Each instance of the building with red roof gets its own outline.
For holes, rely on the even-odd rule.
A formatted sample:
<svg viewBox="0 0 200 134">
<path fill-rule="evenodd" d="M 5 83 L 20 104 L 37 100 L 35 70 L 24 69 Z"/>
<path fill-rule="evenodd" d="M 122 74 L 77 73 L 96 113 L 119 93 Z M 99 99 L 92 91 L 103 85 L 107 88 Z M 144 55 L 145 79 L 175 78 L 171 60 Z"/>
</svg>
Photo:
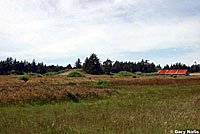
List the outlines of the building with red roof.
<svg viewBox="0 0 200 134">
<path fill-rule="evenodd" d="M 159 70 L 157 73 L 157 75 L 175 75 L 184 76 L 188 76 L 189 74 L 188 70 L 186 69 L 170 69 L 166 70 Z"/>
</svg>

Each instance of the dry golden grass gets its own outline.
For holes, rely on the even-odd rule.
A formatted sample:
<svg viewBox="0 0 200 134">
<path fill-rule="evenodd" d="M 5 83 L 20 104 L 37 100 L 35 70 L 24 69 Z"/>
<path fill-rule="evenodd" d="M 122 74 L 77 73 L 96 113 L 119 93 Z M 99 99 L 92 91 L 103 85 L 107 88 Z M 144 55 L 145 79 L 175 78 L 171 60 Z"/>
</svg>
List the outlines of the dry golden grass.
<svg viewBox="0 0 200 134">
<path fill-rule="evenodd" d="M 103 75 L 88 75 L 87 73 L 87 77 L 81 77 L 71 78 L 64 76 L 56 75 L 58 76 L 45 76 L 41 77 L 31 76 L 29 81 L 25 82 L 18 79 L 18 76 L 0 76 L 0 104 L 12 103 L 16 103 L 18 102 L 23 103 L 35 101 L 40 101 L 45 103 L 47 102 L 63 100 L 70 100 L 77 101 L 82 98 L 100 98 L 107 95 L 117 94 L 118 92 L 112 89 L 117 85 L 155 85 L 153 84 L 160 85 L 164 85 L 176 83 L 189 83 L 195 81 L 200 81 L 200 77 L 183 77 L 177 78 L 156 76 L 151 77 L 147 76 L 141 76 L 138 78 L 126 77 L 122 77 Z M 92 85 L 92 82 L 100 80 L 99 79 L 108 81 L 112 85 L 106 86 L 101 87 Z"/>
<path fill-rule="evenodd" d="M 15 103 L 19 102 L 22 103 L 37 101 L 43 102 L 44 103 L 53 101 L 68 100 L 78 101 L 79 99 L 88 98 L 99 98 L 103 97 L 107 95 L 117 94 L 117 91 L 111 89 L 105 88 L 104 88 L 100 90 L 97 88 L 85 86 L 82 85 L 83 81 L 87 83 L 88 82 L 89 82 L 88 78 L 84 80 L 84 78 L 71 78 L 60 76 L 49 76 L 39 77 L 31 76 L 30 80 L 27 82 L 22 81 L 17 78 L 19 77 L 13 76 L 0 76 L 0 84 L 1 82 L 0 91 L 0 104 Z"/>
<path fill-rule="evenodd" d="M 137 78 L 127 77 L 122 77 L 102 75 L 87 75 L 83 78 L 71 78 L 64 76 L 47 76 L 39 77 L 31 76 L 29 81 L 25 82 L 18 80 L 18 76 L 0 76 L 0 99 L 2 104 L 12 103 L 14 101 L 17 103 L 23 102 L 26 104 L 3 106 L 0 107 L 0 133 L 5 134 L 74 134 L 158 134 L 168 134 L 170 130 L 193 129 L 200 129 L 200 77 L 198 76 L 179 77 L 175 78 L 166 76 L 141 76 Z M 92 83 L 100 80 L 98 79 L 105 80 L 109 83 L 105 85 L 96 85 Z M 28 101 L 36 102 L 38 101 L 45 102 L 41 105 L 29 105 Z M 91 99 L 84 99 L 79 101 L 80 98 L 93 98 Z"/>
</svg>

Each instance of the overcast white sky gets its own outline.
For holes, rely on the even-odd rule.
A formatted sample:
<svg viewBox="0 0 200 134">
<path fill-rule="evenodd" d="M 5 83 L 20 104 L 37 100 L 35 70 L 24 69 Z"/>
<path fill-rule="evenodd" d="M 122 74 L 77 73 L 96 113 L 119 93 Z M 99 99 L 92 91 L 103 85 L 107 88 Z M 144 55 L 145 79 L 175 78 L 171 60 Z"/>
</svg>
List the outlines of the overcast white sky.
<svg viewBox="0 0 200 134">
<path fill-rule="evenodd" d="M 129 61 L 138 61 L 142 59 L 147 59 L 158 64 L 162 65 L 180 62 L 190 65 L 196 61 L 200 64 L 200 0 L 0 0 L 0 60 L 3 60 L 11 56 L 20 60 L 26 60 L 31 61 L 34 59 L 39 62 L 42 61 L 47 64 L 57 64 L 62 65 L 73 64 L 79 57 L 83 63 L 84 58 L 95 52 L 102 62 L 108 58 L 112 60 Z"/>
</svg>

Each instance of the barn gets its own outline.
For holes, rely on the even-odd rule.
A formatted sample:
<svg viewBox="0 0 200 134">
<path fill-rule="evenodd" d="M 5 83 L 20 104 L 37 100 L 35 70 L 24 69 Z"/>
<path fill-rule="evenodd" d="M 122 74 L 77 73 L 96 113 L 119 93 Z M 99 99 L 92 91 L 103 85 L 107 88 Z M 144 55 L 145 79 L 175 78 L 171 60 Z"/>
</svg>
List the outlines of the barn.
<svg viewBox="0 0 200 134">
<path fill-rule="evenodd" d="M 188 76 L 189 74 L 188 70 L 186 69 L 170 69 L 166 70 L 159 70 L 157 73 L 157 75 L 171 75 L 184 76 Z"/>
</svg>

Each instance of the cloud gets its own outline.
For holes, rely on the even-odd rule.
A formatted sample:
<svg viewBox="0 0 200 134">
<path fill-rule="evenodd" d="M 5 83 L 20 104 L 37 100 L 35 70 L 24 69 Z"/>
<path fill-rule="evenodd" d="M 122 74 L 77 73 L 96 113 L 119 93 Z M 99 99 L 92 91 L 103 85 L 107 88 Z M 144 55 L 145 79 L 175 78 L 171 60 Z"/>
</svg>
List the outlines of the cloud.
<svg viewBox="0 0 200 134">
<path fill-rule="evenodd" d="M 100 1 L 82 0 L 8 0 L 4 1 L 0 1 L 0 40 L 1 44 L 0 57 L 12 56 L 21 59 L 41 59 L 48 62 L 51 59 L 59 59 L 63 57 L 69 58 L 71 63 L 71 57 L 76 58 L 83 58 L 94 52 L 101 56 L 102 58 L 111 57 L 124 58 L 123 56 L 119 57 L 119 54 L 124 53 L 143 53 L 155 50 L 174 49 L 172 48 L 181 49 L 199 48 L 200 44 L 200 19 L 198 1 L 189 2 L 186 0 L 161 0 L 151 1 L 141 0 L 104 0 Z M 176 57 L 181 60 L 189 55 L 194 59 L 199 53 L 192 54 L 184 53 L 185 57 Z M 186 59 L 185 62 L 190 63 Z"/>
</svg>

